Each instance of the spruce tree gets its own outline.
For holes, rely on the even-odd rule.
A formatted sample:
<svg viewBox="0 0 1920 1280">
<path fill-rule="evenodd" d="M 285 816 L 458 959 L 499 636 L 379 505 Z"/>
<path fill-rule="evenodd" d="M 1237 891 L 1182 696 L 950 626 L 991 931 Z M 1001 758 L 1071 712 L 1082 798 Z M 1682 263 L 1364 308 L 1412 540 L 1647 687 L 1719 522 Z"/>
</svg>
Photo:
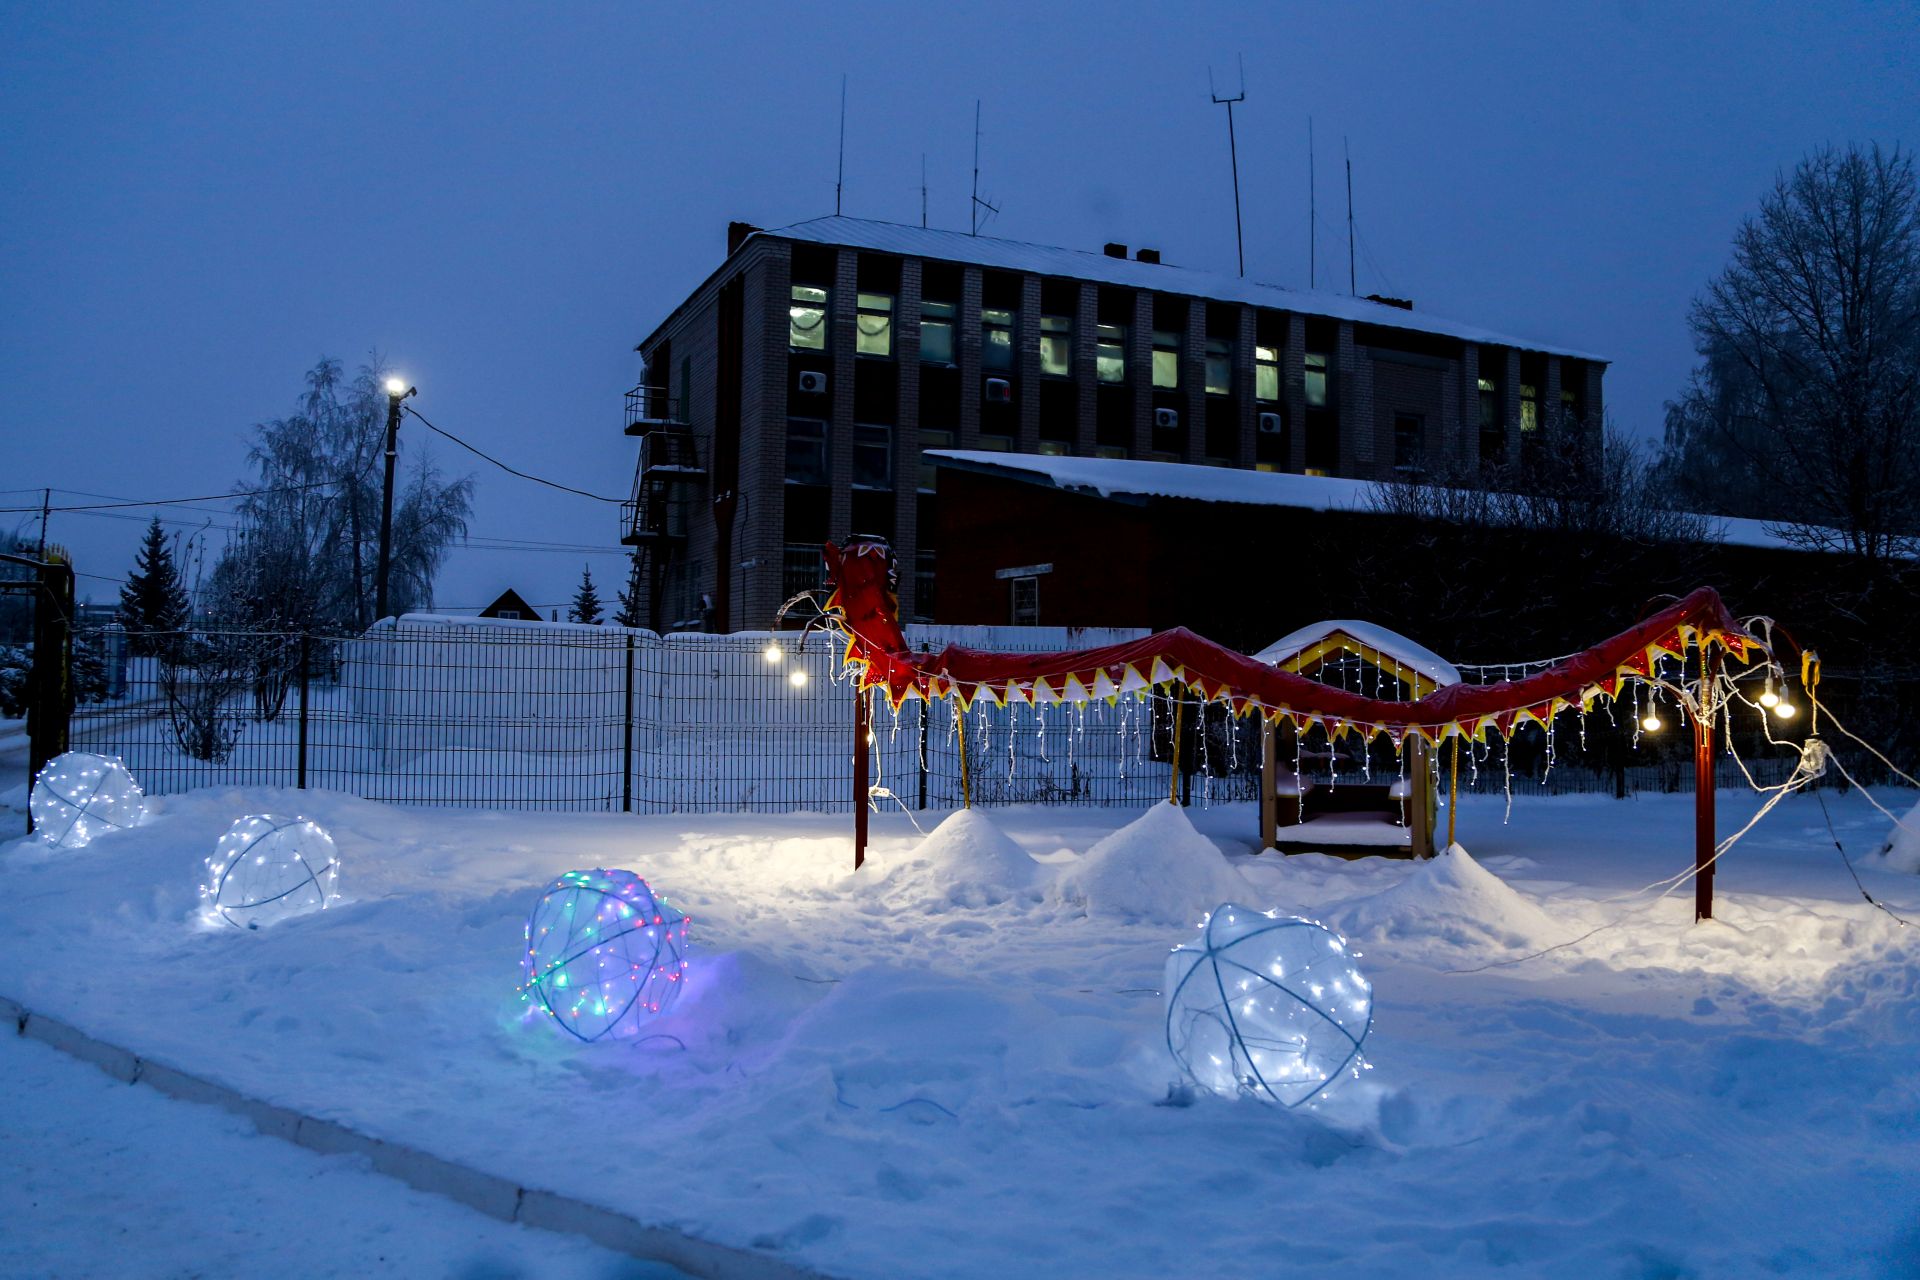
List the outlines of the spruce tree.
<svg viewBox="0 0 1920 1280">
<path fill-rule="evenodd" d="M 602 622 L 602 605 L 591 577 L 590 567 L 583 566 L 582 579 L 570 606 L 569 621 L 597 625 Z"/>
<path fill-rule="evenodd" d="M 640 560 L 635 556 L 630 559 L 628 579 L 626 588 L 618 592 L 619 607 L 613 618 L 615 624 L 626 627 L 639 628 L 646 624 L 642 614 L 644 594 Z"/>
<path fill-rule="evenodd" d="M 138 655 L 152 655 L 171 645 L 170 634 L 184 629 L 190 616 L 187 594 L 181 582 L 167 538 L 159 519 L 155 516 L 145 534 L 133 570 L 121 591 L 120 621 L 128 633 L 131 652 Z"/>
</svg>

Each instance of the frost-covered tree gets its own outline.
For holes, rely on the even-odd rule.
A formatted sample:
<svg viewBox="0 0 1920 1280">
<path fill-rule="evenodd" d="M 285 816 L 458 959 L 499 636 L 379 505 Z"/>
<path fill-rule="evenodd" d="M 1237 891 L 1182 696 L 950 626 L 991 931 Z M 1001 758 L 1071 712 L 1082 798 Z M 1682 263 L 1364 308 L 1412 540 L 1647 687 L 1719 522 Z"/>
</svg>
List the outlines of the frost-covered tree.
<svg viewBox="0 0 1920 1280">
<path fill-rule="evenodd" d="M 600 625 L 603 618 L 603 607 L 588 566 L 583 566 L 582 579 L 571 602 L 568 616 L 570 622 Z"/>
<path fill-rule="evenodd" d="M 1780 179 L 1736 233 L 1731 261 L 1694 303 L 1689 320 L 1700 362 L 1682 395 L 1668 406 L 1663 473 L 1682 500 L 1729 513 L 1772 517 L 1794 525 L 1798 539 L 1812 548 L 1846 550 L 1870 562 L 1903 561 L 1920 538 L 1920 188 L 1911 154 L 1874 147 L 1821 148 Z"/>
<path fill-rule="evenodd" d="M 153 654 L 170 642 L 167 638 L 186 627 L 190 614 L 189 601 L 165 532 L 157 516 L 149 525 L 136 556 L 135 566 L 121 590 L 120 621 L 128 633 L 130 650 L 137 655 Z"/>
<path fill-rule="evenodd" d="M 337 360 L 323 359 L 306 376 L 307 387 L 295 414 L 256 425 L 248 460 L 254 471 L 241 506 L 243 529 L 215 570 L 215 596 L 231 623 L 254 629 L 305 630 L 362 630 L 373 620 L 387 401 L 377 360 L 348 379 Z M 410 463 L 395 499 L 389 577 L 389 606 L 396 613 L 431 607 L 433 579 L 453 543 L 465 535 L 472 499 L 472 479 L 446 480 L 423 452 Z"/>
</svg>

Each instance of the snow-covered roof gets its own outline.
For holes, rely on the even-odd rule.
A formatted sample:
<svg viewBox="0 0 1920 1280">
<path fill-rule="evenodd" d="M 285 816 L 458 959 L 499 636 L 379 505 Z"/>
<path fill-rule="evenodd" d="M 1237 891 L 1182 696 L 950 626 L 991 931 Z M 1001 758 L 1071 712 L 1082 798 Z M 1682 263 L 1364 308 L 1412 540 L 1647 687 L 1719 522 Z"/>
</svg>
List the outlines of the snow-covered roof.
<svg viewBox="0 0 1920 1280">
<path fill-rule="evenodd" d="M 758 233 L 791 240 L 851 247 L 1019 272 L 1087 280 L 1133 288 L 1269 308 L 1606 363 L 1609 357 L 1507 335 L 1476 326 L 1348 295 L 1291 288 L 1198 269 L 1112 257 L 1101 253 L 865 219 L 829 215 Z"/>
<path fill-rule="evenodd" d="M 1340 619 L 1315 622 L 1290 633 L 1253 655 L 1256 660 L 1278 666 L 1326 642 L 1337 640 L 1350 641 L 1362 655 L 1382 665 L 1395 664 L 1419 673 L 1441 685 L 1461 684 L 1461 676 L 1456 668 L 1438 655 L 1404 636 L 1379 625 L 1359 620 Z"/>
<path fill-rule="evenodd" d="M 1286 507 L 1318 511 L 1372 511 L 1373 481 L 1133 459 L 1093 458 L 966 450 L 926 450 L 927 456 L 973 469 L 998 471 L 1058 488 L 1108 498 L 1157 498 Z M 1774 523 L 1755 519 L 1708 516 L 1709 540 L 1728 545 L 1797 550 L 1805 548 L 1782 534 Z"/>
</svg>

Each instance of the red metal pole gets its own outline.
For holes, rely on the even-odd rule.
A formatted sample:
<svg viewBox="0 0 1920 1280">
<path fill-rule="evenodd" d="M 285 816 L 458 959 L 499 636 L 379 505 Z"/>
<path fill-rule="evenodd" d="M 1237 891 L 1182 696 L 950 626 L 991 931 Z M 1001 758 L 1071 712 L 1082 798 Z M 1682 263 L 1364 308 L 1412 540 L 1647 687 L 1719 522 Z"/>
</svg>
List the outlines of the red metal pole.
<svg viewBox="0 0 1920 1280">
<path fill-rule="evenodd" d="M 1716 816 L 1715 811 L 1714 756 L 1717 680 L 1720 664 L 1719 651 L 1714 649 L 1703 653 L 1699 705 L 1693 718 L 1695 781 L 1695 897 L 1696 921 L 1712 918 Z"/>
<path fill-rule="evenodd" d="M 854 847 L 854 863 L 856 872 L 863 866 L 868 841 L 869 793 L 869 708 L 867 691 L 856 688 L 854 727 L 853 796 L 855 820 Z"/>
</svg>

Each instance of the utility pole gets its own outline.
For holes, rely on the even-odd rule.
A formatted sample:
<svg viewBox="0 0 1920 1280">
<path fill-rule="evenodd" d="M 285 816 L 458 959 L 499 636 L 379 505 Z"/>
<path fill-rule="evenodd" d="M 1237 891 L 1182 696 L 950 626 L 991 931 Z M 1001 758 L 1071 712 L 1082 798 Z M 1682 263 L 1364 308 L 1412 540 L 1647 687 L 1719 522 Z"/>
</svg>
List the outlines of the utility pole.
<svg viewBox="0 0 1920 1280">
<path fill-rule="evenodd" d="M 43 488 L 43 503 L 37 557 L 40 561 L 45 561 L 47 548 L 48 524 L 50 511 L 50 488 Z"/>
<path fill-rule="evenodd" d="M 976 112 L 974 138 L 973 182 L 971 198 L 971 211 L 970 234 L 977 236 L 980 221 L 979 210 L 984 207 L 991 215 L 999 211 L 997 207 L 979 196 L 979 154 L 981 131 L 980 124 L 981 102 L 976 98 Z"/>
<path fill-rule="evenodd" d="M 1209 69 L 1209 87 L 1211 100 L 1216 105 L 1226 105 L 1229 128 L 1230 156 L 1232 168 L 1234 204 L 1239 275 L 1243 279 L 1245 274 L 1241 208 L 1237 169 L 1237 146 L 1234 127 L 1233 108 L 1235 104 L 1244 101 L 1244 63 L 1242 58 L 1240 73 L 1240 88 L 1237 96 L 1223 97 L 1214 92 L 1211 69 Z"/>
<path fill-rule="evenodd" d="M 842 211 L 842 193 L 844 174 L 844 160 L 847 84 L 847 75 L 843 72 L 840 109 L 838 165 L 836 179 L 836 192 L 835 215 L 839 216 Z"/>
<path fill-rule="evenodd" d="M 1310 289 L 1317 288 L 1317 204 L 1312 116 L 1309 116 L 1309 185 L 1310 207 Z"/>
<path fill-rule="evenodd" d="M 376 573 L 375 621 L 387 617 L 394 479 L 397 453 L 397 439 L 403 400 L 417 394 L 417 389 L 398 377 L 389 377 L 385 385 L 389 398 L 384 469 L 383 503 Z"/>
</svg>

